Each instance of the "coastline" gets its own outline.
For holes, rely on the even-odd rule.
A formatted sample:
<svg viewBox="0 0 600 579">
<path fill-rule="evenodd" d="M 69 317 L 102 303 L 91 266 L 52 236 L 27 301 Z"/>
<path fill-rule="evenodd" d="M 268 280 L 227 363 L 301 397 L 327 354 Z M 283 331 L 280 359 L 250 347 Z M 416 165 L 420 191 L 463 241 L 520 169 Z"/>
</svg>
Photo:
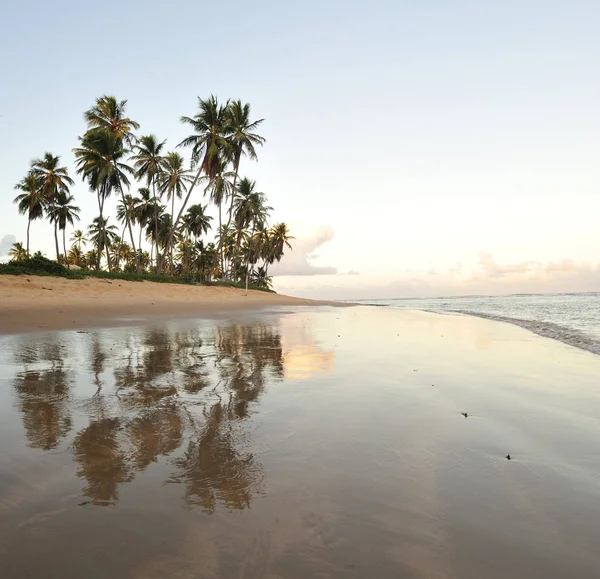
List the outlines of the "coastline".
<svg viewBox="0 0 600 579">
<path fill-rule="evenodd" d="M 0 280 L 0 335 L 18 334 L 54 330 L 67 330 L 124 325 L 142 322 L 163 317 L 194 317 L 215 318 L 222 317 L 231 312 L 252 311 L 273 307 L 296 306 L 326 306 L 347 307 L 353 304 L 336 302 L 312 300 L 249 289 L 247 297 L 243 289 L 213 286 L 198 286 L 90 278 L 75 280 L 56 277 L 1 275 Z"/>
<path fill-rule="evenodd" d="M 553 340 L 565 345 L 600 356 L 600 343 L 579 331 L 553 322 L 529 320 L 469 310 L 443 310 L 411 308 L 395 308 L 386 304 L 364 304 L 373 307 L 385 307 L 405 311 L 417 311 L 436 315 L 451 316 L 460 316 L 477 318 L 521 328 L 541 337 Z"/>
</svg>

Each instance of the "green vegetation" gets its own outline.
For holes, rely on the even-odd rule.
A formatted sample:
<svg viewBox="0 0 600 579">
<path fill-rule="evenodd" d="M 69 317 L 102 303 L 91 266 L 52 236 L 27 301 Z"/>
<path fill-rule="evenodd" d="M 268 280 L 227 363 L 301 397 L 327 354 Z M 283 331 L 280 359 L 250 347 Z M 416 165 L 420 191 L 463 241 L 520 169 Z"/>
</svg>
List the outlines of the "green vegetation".
<svg viewBox="0 0 600 579">
<path fill-rule="evenodd" d="M 89 276 L 177 283 L 215 283 L 237 287 L 269 289 L 272 283 L 267 268 L 281 258 L 293 239 L 285 222 L 269 226 L 268 220 L 271 210 L 264 194 L 257 191 L 255 182 L 239 174 L 242 159 L 257 160 L 257 148 L 263 146 L 265 139 L 257 133 L 263 119 L 251 120 L 250 104 L 231 99 L 221 104 L 215 96 L 198 100 L 198 110 L 194 116 L 181 116 L 181 122 L 191 127 L 191 134 L 176 146 L 190 150 L 189 164 L 180 152 L 166 150 L 166 142 L 151 134 L 136 135 L 141 126 L 126 115 L 127 101 L 104 95 L 97 99 L 92 107 L 83 114 L 88 127 L 74 150 L 76 171 L 96 197 L 98 213 L 86 230 L 78 229 L 71 234 L 71 247 L 67 249 L 66 230 L 80 220 L 80 210 L 71 191 L 74 182 L 59 157 L 48 152 L 31 162 L 27 175 L 14 187 L 21 192 L 15 199 L 19 213 L 27 217 L 26 245 L 17 242 L 11 251 L 11 263 L 0 266 L 0 273 L 22 273 L 71 277 Z M 54 226 L 56 262 L 30 255 L 30 229 L 33 222 L 45 218 Z M 192 202 L 193 196 L 206 197 L 216 208 L 219 222 L 213 227 L 213 217 L 207 214 L 208 203 Z M 113 193 L 118 199 L 116 216 L 107 215 L 106 201 Z M 70 270 L 64 265 L 77 265 L 81 270 Z M 213 229 L 213 240 L 204 239 Z M 137 194 L 130 193 L 131 188 L 137 188 Z"/>
<path fill-rule="evenodd" d="M 201 284 L 194 279 L 163 274 L 158 274 L 146 272 L 132 272 L 114 271 L 110 272 L 101 270 L 95 271 L 91 270 L 69 269 L 63 265 L 37 254 L 29 258 L 24 257 L 20 260 L 13 260 L 6 264 L 0 264 L 0 275 L 21 275 L 62 277 L 69 279 L 84 279 L 90 277 L 95 278 L 120 280 L 138 282 L 146 281 L 158 283 L 169 283 L 189 285 L 211 285 L 227 287 L 244 288 L 245 284 L 241 282 L 223 281 L 217 281 L 205 282 Z M 249 284 L 249 289 L 271 292 L 274 290 L 254 284 Z"/>
</svg>

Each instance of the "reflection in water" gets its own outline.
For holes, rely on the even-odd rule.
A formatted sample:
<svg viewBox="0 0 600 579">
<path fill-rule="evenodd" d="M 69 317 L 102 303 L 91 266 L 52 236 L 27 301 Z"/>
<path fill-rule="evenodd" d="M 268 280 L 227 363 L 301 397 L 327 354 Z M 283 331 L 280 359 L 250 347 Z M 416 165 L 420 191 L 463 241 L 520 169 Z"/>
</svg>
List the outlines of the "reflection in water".
<svg viewBox="0 0 600 579">
<path fill-rule="evenodd" d="M 231 509 L 242 509 L 249 507 L 252 496 L 258 494 L 262 478 L 261 467 L 254 460 L 252 454 L 245 454 L 236 448 L 238 442 L 234 428 L 230 422 L 233 417 L 220 402 L 203 411 L 206 421 L 197 434 L 197 438 L 189 442 L 184 457 L 173 460 L 177 471 L 170 477 L 171 482 L 183 483 L 186 487 L 185 499 L 188 504 L 202 507 L 205 512 L 213 513 L 218 502 Z"/>
<path fill-rule="evenodd" d="M 64 368 L 60 343 L 43 343 L 37 348 L 23 346 L 15 350 L 15 360 L 24 366 L 24 371 L 16 376 L 14 386 L 17 393 L 19 410 L 22 412 L 24 425 L 29 446 L 46 450 L 55 449 L 71 430 L 72 422 L 69 407 L 69 374 Z M 46 370 L 39 369 L 48 366 Z"/>
<path fill-rule="evenodd" d="M 14 359 L 24 369 L 13 382 L 29 445 L 44 450 L 56 448 L 70 433 L 72 442 L 69 448 L 77 465 L 77 475 L 85 481 L 83 492 L 89 502 L 99 505 L 115 504 L 119 499 L 119 488 L 154 463 L 162 462 L 169 472 L 165 482 L 184 485 L 184 502 L 212 514 L 219 504 L 230 509 L 247 509 L 253 497 L 262 492 L 263 468 L 245 448 L 244 419 L 249 416 L 269 381 L 278 380 L 290 372 L 284 367 L 295 355 L 283 352 L 281 335 L 277 324 L 228 325 L 209 329 L 154 329 L 96 332 L 68 345 L 55 340 L 33 345 L 25 341 L 15 349 Z M 74 350 L 79 349 L 88 369 L 83 380 Z M 71 432 L 74 423 L 71 412 L 84 410 L 77 432 Z M 312 345 L 295 344 L 292 349 L 314 352 L 318 359 L 319 351 Z"/>
<path fill-rule="evenodd" d="M 133 578 L 191 577 L 388 579 L 423 577 L 474 579 L 600 577 L 599 520 L 600 358 L 530 335 L 520 329 L 477 319 L 373 308 L 354 308 L 346 310 L 303 311 L 281 316 L 265 314 L 262 324 L 178 326 L 174 323 L 157 328 L 103 330 L 82 334 L 69 333 L 0 338 L 0 577 Z M 336 355 L 333 375 L 333 355 L 313 345 L 313 334 Z M 481 333 L 493 337 L 486 348 L 479 348 Z"/>
<path fill-rule="evenodd" d="M 283 319 L 282 324 L 284 331 L 282 338 L 284 373 L 286 379 L 294 381 L 309 379 L 320 375 L 332 373 L 334 369 L 334 351 L 324 351 L 315 345 L 305 328 L 294 323 L 293 319 L 289 320 Z"/>
</svg>

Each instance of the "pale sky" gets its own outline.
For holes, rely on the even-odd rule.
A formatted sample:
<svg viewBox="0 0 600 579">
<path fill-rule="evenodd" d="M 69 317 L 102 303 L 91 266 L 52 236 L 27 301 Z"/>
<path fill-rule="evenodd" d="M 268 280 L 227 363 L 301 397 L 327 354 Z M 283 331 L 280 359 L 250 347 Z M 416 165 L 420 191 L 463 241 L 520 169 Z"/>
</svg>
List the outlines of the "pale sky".
<svg viewBox="0 0 600 579">
<path fill-rule="evenodd" d="M 274 272 L 276 289 L 296 296 L 347 298 L 541 291 L 600 291 L 600 3 L 596 0 L 467 0 L 251 2 L 206 3 L 195 1 L 32 1 L 28 3 L 5 2 L 0 9 L 0 75 L 0 249 L 14 238 L 25 241 L 26 218 L 17 215 L 13 186 L 27 172 L 29 160 L 51 150 L 73 168 L 72 149 L 85 128 L 82 113 L 105 92 L 128 100 L 128 114 L 142 124 L 141 133 L 154 133 L 172 148 L 188 133 L 178 117 L 194 114 L 198 96 L 235 97 L 251 103 L 254 117 L 266 117 L 261 133 L 268 139 L 257 164 L 245 162 L 241 172 L 256 181 L 275 209 L 272 220 L 288 222 L 296 238 L 295 247 Z M 95 197 L 79 179 L 73 190 L 86 227 L 96 214 Z M 32 225 L 32 248 L 54 255 L 51 225 L 38 221 Z"/>
</svg>

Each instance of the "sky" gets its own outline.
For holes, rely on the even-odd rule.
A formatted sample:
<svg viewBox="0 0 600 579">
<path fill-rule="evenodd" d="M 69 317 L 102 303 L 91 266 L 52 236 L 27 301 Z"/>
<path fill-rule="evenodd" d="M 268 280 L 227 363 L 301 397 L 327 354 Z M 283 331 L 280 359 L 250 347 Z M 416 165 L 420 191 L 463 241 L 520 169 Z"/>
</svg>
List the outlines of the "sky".
<svg viewBox="0 0 600 579">
<path fill-rule="evenodd" d="M 72 149 L 85 129 L 83 114 L 99 95 L 112 94 L 128 101 L 128 115 L 141 123 L 141 134 L 155 133 L 172 150 L 189 132 L 178 118 L 195 113 L 197 97 L 239 98 L 251 103 L 253 116 L 265 119 L 260 131 L 267 141 L 256 164 L 245 160 L 240 172 L 254 180 L 274 208 L 271 220 L 288 222 L 294 236 L 293 248 L 272 271 L 276 290 L 293 295 L 334 299 L 600 290 L 600 3 L 596 0 L 479 0 L 265 1 L 216 3 L 154 0 L 32 1 L 28 3 L 6 2 L 0 8 L 0 78 L 0 255 L 16 240 L 25 241 L 26 219 L 16 213 L 14 186 L 27 172 L 29 161 L 51 150 L 74 172 Z M 96 216 L 95 196 L 78 177 L 72 190 L 82 211 L 83 228 Z M 52 228 L 45 222 L 32 224 L 31 246 L 53 256 Z"/>
</svg>

